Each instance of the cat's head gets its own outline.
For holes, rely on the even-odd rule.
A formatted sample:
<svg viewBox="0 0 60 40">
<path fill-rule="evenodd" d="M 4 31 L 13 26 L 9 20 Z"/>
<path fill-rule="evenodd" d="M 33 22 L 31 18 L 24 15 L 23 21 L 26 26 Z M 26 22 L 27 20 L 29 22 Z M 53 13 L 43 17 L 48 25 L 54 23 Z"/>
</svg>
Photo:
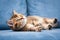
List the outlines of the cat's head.
<svg viewBox="0 0 60 40">
<path fill-rule="evenodd" d="M 25 26 L 27 20 L 25 16 L 22 14 L 17 13 L 14 9 L 13 14 L 13 15 L 10 19 L 9 21 L 8 19 L 8 27 L 9 25 L 11 29 L 14 30 L 19 30 Z"/>
</svg>

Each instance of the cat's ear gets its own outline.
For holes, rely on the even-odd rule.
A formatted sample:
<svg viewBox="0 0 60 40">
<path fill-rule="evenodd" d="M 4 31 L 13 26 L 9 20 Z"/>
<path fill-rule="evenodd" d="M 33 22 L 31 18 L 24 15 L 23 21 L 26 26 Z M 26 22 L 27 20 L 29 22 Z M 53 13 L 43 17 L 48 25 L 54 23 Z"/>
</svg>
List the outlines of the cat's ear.
<svg viewBox="0 0 60 40">
<path fill-rule="evenodd" d="M 13 11 L 13 15 L 17 14 L 17 13 L 14 9 Z"/>
</svg>

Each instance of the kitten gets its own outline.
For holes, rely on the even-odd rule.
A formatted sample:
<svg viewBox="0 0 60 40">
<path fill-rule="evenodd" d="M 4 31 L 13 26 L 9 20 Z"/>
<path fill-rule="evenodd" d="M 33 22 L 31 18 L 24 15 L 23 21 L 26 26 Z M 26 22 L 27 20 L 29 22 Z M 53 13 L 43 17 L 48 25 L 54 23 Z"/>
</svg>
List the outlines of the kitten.
<svg viewBox="0 0 60 40">
<path fill-rule="evenodd" d="M 8 19 L 8 24 L 12 30 L 17 31 L 41 31 L 41 29 L 51 29 L 51 28 L 56 26 L 57 20 L 56 18 L 51 19 L 53 18 L 45 18 L 37 16 L 27 16 L 27 17 L 22 14 L 20 14 L 15 11 L 13 11 L 13 15 L 9 21 Z"/>
</svg>

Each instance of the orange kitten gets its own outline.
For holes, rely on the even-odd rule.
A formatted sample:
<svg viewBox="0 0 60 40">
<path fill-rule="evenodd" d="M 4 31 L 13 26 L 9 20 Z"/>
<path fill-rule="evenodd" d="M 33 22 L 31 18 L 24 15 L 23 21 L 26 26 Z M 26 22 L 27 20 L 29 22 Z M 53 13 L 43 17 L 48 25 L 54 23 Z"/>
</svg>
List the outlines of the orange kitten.
<svg viewBox="0 0 60 40">
<path fill-rule="evenodd" d="M 8 24 L 12 30 L 17 31 L 21 31 L 19 30 L 24 31 L 41 31 L 41 29 L 51 29 L 51 28 L 56 26 L 57 20 L 56 18 L 51 19 L 49 18 L 45 18 L 37 16 L 29 16 L 27 17 L 21 14 L 19 14 L 15 11 L 13 11 L 13 15 L 9 21 L 8 19 Z"/>
</svg>

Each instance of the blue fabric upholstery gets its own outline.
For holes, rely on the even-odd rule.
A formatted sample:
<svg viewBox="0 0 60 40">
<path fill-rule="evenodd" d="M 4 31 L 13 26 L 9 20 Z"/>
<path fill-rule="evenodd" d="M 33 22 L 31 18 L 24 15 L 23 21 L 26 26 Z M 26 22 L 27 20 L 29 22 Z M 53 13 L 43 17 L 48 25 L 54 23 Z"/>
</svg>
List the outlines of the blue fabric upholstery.
<svg viewBox="0 0 60 40">
<path fill-rule="evenodd" d="M 28 7 L 28 11 L 29 15 L 36 15 L 44 17 L 57 18 L 60 22 L 60 0 L 27 0 Z"/>
<path fill-rule="evenodd" d="M 15 32 L 11 30 L 0 30 L 0 40 L 60 40 L 60 29 L 53 29 L 51 30 L 44 30 L 41 32 Z"/>
<path fill-rule="evenodd" d="M 9 28 L 6 23 L 6 21 L 10 19 L 10 18 L 13 14 L 12 13 L 13 10 L 15 10 L 20 13 L 24 13 L 22 14 L 27 15 L 26 10 L 26 0 L 0 0 L 0 29 L 8 29 Z"/>
<path fill-rule="evenodd" d="M 16 31 L 12 31 L 12 30 L 3 30 L 3 29 L 9 29 L 9 27 L 7 25 L 6 22 L 7 20 L 9 20 L 11 16 L 13 15 L 12 12 L 13 10 L 16 10 L 17 12 L 22 13 L 27 16 L 27 13 L 28 15 L 38 15 L 38 16 L 43 16 L 43 17 L 51 17 L 52 19 L 54 17 L 58 19 L 58 21 L 60 21 L 60 0 L 0 0 L 0 40 L 60 40 L 60 28 L 56 28 L 51 30 L 43 30 L 41 32 L 21 32 L 21 31 L 16 32 Z M 27 2 L 27 5 L 26 5 L 26 2 Z M 27 9 L 27 10 L 26 9 Z M 60 25 L 60 24 L 59 24 Z M 60 26 L 59 27 L 60 27 Z M 1 30 L 2 29 L 2 30 Z"/>
</svg>

